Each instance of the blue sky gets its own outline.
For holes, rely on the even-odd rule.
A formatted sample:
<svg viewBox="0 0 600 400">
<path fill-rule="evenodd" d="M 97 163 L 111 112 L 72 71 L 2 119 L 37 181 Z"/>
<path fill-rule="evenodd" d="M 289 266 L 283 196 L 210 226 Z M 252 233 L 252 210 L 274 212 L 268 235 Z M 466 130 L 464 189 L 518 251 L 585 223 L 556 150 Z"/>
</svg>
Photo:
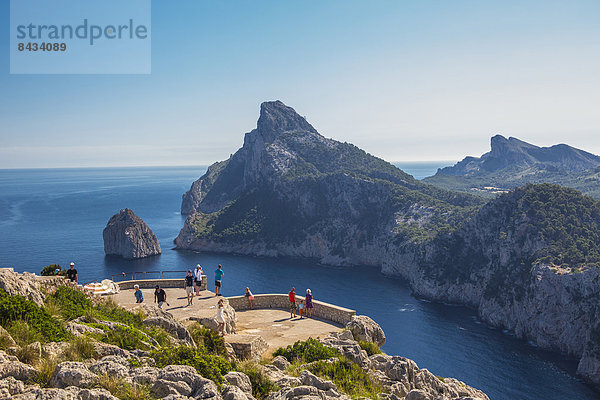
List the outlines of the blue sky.
<svg viewBox="0 0 600 400">
<path fill-rule="evenodd" d="M 280 99 L 306 117 L 325 136 L 350 142 L 389 161 L 454 160 L 488 151 L 490 136 L 499 133 L 543 145 L 566 143 L 600 154 L 600 1 L 351 1 L 259 1 L 153 0 L 152 5 L 152 73 L 148 75 L 9 75 L 9 1 L 0 2 L 0 140 L 0 168 L 145 165 L 204 165 L 226 158 L 241 146 L 244 133 L 254 128 L 261 101 Z"/>
</svg>

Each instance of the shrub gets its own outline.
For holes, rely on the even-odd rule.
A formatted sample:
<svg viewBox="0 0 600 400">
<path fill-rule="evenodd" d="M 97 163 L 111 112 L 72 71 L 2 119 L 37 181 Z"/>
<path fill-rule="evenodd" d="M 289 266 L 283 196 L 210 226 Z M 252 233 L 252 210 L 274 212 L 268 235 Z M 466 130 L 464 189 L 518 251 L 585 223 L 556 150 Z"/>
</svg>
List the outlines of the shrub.
<svg viewBox="0 0 600 400">
<path fill-rule="evenodd" d="M 141 330 L 152 338 L 157 341 L 160 346 L 163 347 L 171 346 L 173 343 L 172 337 L 162 328 L 158 327 L 145 327 Z"/>
<path fill-rule="evenodd" d="M 328 347 L 324 345 L 317 340 L 312 338 L 310 338 L 303 342 L 299 340 L 293 344 L 286 347 L 277 349 L 273 354 L 275 356 L 281 355 L 291 362 L 298 360 L 308 363 L 340 356 L 339 352 L 336 350 Z"/>
<path fill-rule="evenodd" d="M 123 400 L 143 400 L 154 399 L 148 386 L 136 383 L 127 383 L 124 379 L 104 374 L 99 376 L 97 379 L 97 386 L 98 386 L 107 390 L 114 396 Z"/>
<path fill-rule="evenodd" d="M 279 390 L 279 388 L 265 373 L 262 367 L 256 363 L 249 360 L 238 365 L 237 370 L 246 374 L 250 379 L 252 386 L 252 393 L 255 398 L 260 399 L 267 397 L 270 392 Z"/>
<path fill-rule="evenodd" d="M 149 350 L 149 347 L 145 341 L 146 337 L 137 329 L 127 326 L 115 326 L 113 329 L 109 330 L 101 337 L 101 341 L 106 343 L 115 345 L 123 349 L 130 350 L 140 349 L 143 350 Z"/>
<path fill-rule="evenodd" d="M 46 357 L 41 359 L 38 365 L 37 372 L 33 379 L 34 383 L 37 383 L 41 388 L 49 387 L 49 383 L 55 369 L 59 362 L 53 357 Z"/>
<path fill-rule="evenodd" d="M 342 357 L 331 363 L 323 361 L 321 361 L 310 364 L 305 367 L 314 374 L 333 381 L 339 389 L 353 398 L 362 397 L 377 399 L 377 394 L 385 391 L 382 384 L 367 374 L 361 367 L 344 357 Z"/>
<path fill-rule="evenodd" d="M 71 341 L 69 345 L 65 350 L 63 356 L 66 359 L 70 361 L 84 361 L 84 360 L 96 358 L 97 356 L 93 343 L 86 337 L 76 337 Z"/>
<path fill-rule="evenodd" d="M 57 319 L 53 318 L 45 309 L 40 307 L 32 301 L 18 295 L 12 296 L 8 295 L 3 289 L 0 289 L 0 324 L 8 330 L 19 321 L 25 321 L 27 326 L 27 342 L 32 342 L 32 335 L 35 339 L 43 342 L 48 341 L 63 341 L 70 336 Z M 19 333 L 26 333 L 22 329 Z M 18 337 L 13 336 L 16 342 Z"/>
<path fill-rule="evenodd" d="M 368 356 L 370 356 L 376 354 L 381 354 L 382 352 L 378 346 L 375 343 L 363 341 L 358 342 L 361 348 L 367 352 Z"/>
<path fill-rule="evenodd" d="M 24 321 L 20 320 L 14 322 L 8 327 L 8 331 L 18 346 L 25 346 L 36 341 L 41 340 L 41 334 L 33 329 Z"/>
<path fill-rule="evenodd" d="M 214 381 L 220 386 L 223 380 L 223 375 L 231 370 L 231 364 L 220 356 L 208 354 L 202 345 L 197 348 L 193 348 L 184 346 L 161 348 L 151 352 L 151 357 L 155 358 L 155 367 L 162 368 L 168 365 L 186 365 L 194 367 L 201 376 Z"/>
<path fill-rule="evenodd" d="M 202 345 L 209 353 L 219 355 L 225 355 L 226 351 L 224 339 L 219 333 L 213 330 L 207 328 L 199 323 L 196 323 L 189 327 L 189 331 L 197 345 Z"/>
<path fill-rule="evenodd" d="M 61 268 L 60 265 L 56 264 L 51 264 L 46 266 L 41 270 L 40 275 L 43 276 L 52 276 L 56 275 L 55 271 L 57 268 L 60 272 Z"/>
<path fill-rule="evenodd" d="M 63 317 L 67 320 L 71 320 L 79 317 L 85 315 L 86 311 L 92 307 L 92 302 L 85 294 L 78 290 L 65 286 L 61 286 L 48 298 L 57 304 Z"/>
<path fill-rule="evenodd" d="M 36 348 L 32 346 L 29 345 L 20 347 L 16 352 L 16 357 L 23 363 L 27 364 L 34 365 L 40 360 L 40 355 Z"/>
</svg>

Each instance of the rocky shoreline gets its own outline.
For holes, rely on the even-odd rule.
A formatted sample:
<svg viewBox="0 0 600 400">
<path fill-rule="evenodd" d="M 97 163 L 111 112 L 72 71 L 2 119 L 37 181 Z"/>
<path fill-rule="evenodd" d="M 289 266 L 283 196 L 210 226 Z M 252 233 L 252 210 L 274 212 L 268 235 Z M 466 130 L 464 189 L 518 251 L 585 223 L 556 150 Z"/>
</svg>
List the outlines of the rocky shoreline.
<svg viewBox="0 0 600 400">
<path fill-rule="evenodd" d="M 105 325 L 117 329 L 124 324 L 98 319 L 84 316 L 64 323 L 74 340 L 60 342 L 35 342 L 19 346 L 6 330 L 1 329 L 3 348 L 0 352 L 0 399 L 32 400 L 53 399 L 86 400 L 147 399 L 187 400 L 192 399 L 253 400 L 258 397 L 273 400 L 318 399 L 322 400 L 349 399 L 348 395 L 332 381 L 318 376 L 310 371 L 314 363 L 293 363 L 281 354 L 265 364 L 253 363 L 255 370 L 248 370 L 250 375 L 234 368 L 223 375 L 221 380 L 212 380 L 202 376 L 194 366 L 177 364 L 162 365 L 155 352 L 163 346 L 152 337 L 144 334 L 144 349 L 128 349 L 93 339 L 107 332 L 100 327 Z M 347 330 L 335 332 L 320 340 L 319 345 L 338 356 L 331 358 L 321 357 L 320 365 L 348 362 L 357 366 L 383 389 L 375 398 L 394 400 L 489 400 L 485 394 L 455 379 L 436 377 L 427 370 L 418 368 L 414 361 L 402 357 L 368 353 L 362 346 L 367 342 L 376 349 L 385 343 L 385 336 L 379 325 L 366 316 L 357 316 L 347 324 Z M 50 307 L 52 292 L 65 285 L 77 292 L 77 288 L 61 278 L 41 279 L 32 274 L 18 274 L 4 269 L 2 273 L 3 291 L 18 299 L 29 300 L 42 307 Z M 144 306 L 142 325 L 149 327 L 158 327 L 168 333 L 171 345 L 183 349 L 205 348 L 194 341 L 194 335 L 168 313 L 151 306 Z M 266 393 L 256 391 L 256 373 L 265 377 L 272 390 Z M 237 359 L 235 353 L 229 348 L 223 358 L 235 365 L 250 362 Z M 74 343 L 91 345 L 89 349 L 74 352 Z M 11 324 L 18 321 L 2 321 L 12 331 Z M 228 318 L 235 319 L 235 313 L 228 313 Z M 104 301 L 93 298 L 99 305 Z"/>
</svg>

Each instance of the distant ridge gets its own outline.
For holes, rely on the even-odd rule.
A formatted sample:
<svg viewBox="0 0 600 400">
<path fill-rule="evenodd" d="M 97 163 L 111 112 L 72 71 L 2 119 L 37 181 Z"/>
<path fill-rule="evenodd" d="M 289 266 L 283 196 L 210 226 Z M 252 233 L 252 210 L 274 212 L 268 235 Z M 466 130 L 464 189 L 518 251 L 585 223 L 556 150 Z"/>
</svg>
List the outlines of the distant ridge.
<svg viewBox="0 0 600 400">
<path fill-rule="evenodd" d="M 501 135 L 491 137 L 491 150 L 480 157 L 469 156 L 452 166 L 439 169 L 433 177 L 425 178 L 426 182 L 446 189 L 473 192 L 483 194 L 492 194 L 530 183 L 556 183 L 577 189 L 600 200 L 600 157 L 591 153 L 573 147 L 566 144 L 559 144 L 548 147 L 540 147 L 513 137 L 506 138 Z"/>
<path fill-rule="evenodd" d="M 559 144 L 548 147 L 539 147 L 513 137 L 506 138 L 501 135 L 496 135 L 491 138 L 491 151 L 482 155 L 480 158 L 466 157 L 452 167 L 446 167 L 438 170 L 438 174 L 459 176 L 472 175 L 483 173 L 495 172 L 505 168 L 518 166 L 529 167 L 537 165 L 570 171 L 580 171 L 600 167 L 600 157 L 585 151 L 563 144 Z"/>
</svg>

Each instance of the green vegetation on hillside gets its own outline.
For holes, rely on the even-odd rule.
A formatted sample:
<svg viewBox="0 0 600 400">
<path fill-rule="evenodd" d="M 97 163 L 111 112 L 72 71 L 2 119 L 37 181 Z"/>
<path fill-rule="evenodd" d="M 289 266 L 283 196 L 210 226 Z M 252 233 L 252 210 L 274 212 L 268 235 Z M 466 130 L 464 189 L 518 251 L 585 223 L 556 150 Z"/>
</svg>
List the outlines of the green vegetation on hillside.
<svg viewBox="0 0 600 400">
<path fill-rule="evenodd" d="M 365 398 L 378 399 L 378 393 L 386 392 L 381 383 L 366 372 L 358 365 L 340 354 L 337 350 L 330 348 L 313 338 L 309 338 L 305 341 L 299 341 L 284 348 L 277 349 L 272 355 L 277 356 L 283 356 L 292 364 L 289 369 L 291 373 L 297 375 L 305 369 L 322 378 L 332 381 L 343 392 L 353 398 Z M 382 352 L 375 346 L 365 346 L 364 342 L 361 346 L 368 347 L 375 355 Z"/>
<path fill-rule="evenodd" d="M 490 277 L 484 294 L 486 298 L 503 298 L 509 296 L 518 299 L 525 295 L 533 266 L 539 263 L 567 267 L 574 271 L 600 266 L 600 202 L 572 189 L 550 184 L 531 184 L 498 197 L 484 206 L 478 214 L 458 230 L 438 237 L 428 245 L 426 256 L 421 262 L 427 274 L 438 279 L 451 282 L 465 282 L 483 278 L 476 274 L 483 269 L 490 268 L 494 275 Z"/>
</svg>

